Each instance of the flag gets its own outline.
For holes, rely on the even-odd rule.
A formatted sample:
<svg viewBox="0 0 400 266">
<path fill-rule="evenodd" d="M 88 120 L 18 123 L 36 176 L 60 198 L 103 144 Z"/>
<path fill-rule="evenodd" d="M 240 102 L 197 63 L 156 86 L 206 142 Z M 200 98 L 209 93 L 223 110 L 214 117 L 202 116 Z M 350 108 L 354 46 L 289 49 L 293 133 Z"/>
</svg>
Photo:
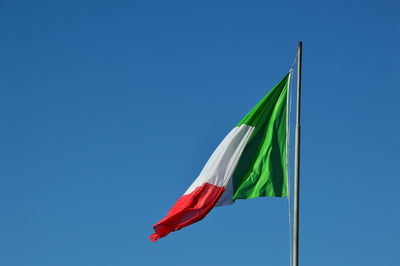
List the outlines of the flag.
<svg viewBox="0 0 400 266">
<path fill-rule="evenodd" d="M 152 242 L 173 232 L 196 222 L 204 218 L 214 206 L 232 205 L 236 199 L 247 199 L 259 197 L 287 197 L 286 141 L 287 121 L 287 93 L 289 85 L 291 71 L 227 134 L 227 135 L 213 153 L 197 178 L 194 182 L 173 206 L 165 217 L 153 226 L 155 233 L 150 236 Z"/>
</svg>

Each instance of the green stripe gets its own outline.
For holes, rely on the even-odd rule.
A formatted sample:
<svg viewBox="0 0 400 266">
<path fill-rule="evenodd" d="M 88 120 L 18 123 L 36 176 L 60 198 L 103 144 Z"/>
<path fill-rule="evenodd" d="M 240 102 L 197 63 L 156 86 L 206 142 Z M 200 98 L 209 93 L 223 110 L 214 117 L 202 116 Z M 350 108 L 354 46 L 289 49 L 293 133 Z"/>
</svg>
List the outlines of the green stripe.
<svg viewBox="0 0 400 266">
<path fill-rule="evenodd" d="M 258 197 L 287 197 L 287 189 L 286 182 L 287 178 L 286 163 L 286 130 L 287 98 L 287 91 L 289 84 L 289 73 L 246 115 L 238 125 L 239 126 L 243 124 L 256 127 L 253 132 L 233 173 L 233 186 L 234 188 L 233 199 L 246 199 Z"/>
</svg>

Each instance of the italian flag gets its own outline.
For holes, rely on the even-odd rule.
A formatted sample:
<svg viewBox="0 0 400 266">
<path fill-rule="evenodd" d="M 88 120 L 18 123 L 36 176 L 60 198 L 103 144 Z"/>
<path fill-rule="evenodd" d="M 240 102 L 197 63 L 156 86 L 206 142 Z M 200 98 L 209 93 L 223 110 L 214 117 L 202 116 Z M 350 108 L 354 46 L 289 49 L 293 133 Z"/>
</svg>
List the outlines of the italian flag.
<svg viewBox="0 0 400 266">
<path fill-rule="evenodd" d="M 153 226 L 155 233 L 150 236 L 151 242 L 156 240 L 202 219 L 208 214 L 213 207 L 233 204 L 236 199 L 247 199 L 259 197 L 287 197 L 287 191 L 287 95 L 291 72 L 289 72 L 225 137 L 211 156 L 195 181 L 173 206 L 165 217 Z"/>
</svg>

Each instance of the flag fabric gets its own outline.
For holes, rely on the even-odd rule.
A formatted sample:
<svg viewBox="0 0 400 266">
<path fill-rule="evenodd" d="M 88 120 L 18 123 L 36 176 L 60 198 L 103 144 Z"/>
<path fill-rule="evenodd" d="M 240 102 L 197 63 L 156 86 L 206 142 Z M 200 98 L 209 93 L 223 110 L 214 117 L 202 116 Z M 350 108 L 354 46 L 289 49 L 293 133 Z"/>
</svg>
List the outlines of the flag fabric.
<svg viewBox="0 0 400 266">
<path fill-rule="evenodd" d="M 194 223 L 204 218 L 214 206 L 232 205 L 236 199 L 247 199 L 259 197 L 287 197 L 287 192 L 286 141 L 287 129 L 287 92 L 289 86 L 291 71 L 228 133 L 211 156 L 195 181 L 171 208 L 166 217 L 153 226 L 155 233 L 150 236 L 151 241 L 155 241 L 161 237 Z"/>
</svg>

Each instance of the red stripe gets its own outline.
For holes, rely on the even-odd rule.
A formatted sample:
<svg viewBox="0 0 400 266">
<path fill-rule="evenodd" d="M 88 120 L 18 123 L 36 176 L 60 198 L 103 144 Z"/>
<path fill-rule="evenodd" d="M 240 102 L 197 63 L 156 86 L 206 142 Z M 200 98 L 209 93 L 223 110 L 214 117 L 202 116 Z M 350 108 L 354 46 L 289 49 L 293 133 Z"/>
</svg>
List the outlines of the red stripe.
<svg viewBox="0 0 400 266">
<path fill-rule="evenodd" d="M 160 238 L 165 236 L 172 232 L 180 229 L 203 219 L 215 205 L 225 189 L 224 187 L 219 187 L 205 182 L 203 186 L 198 187 L 192 192 L 190 194 L 184 195 L 180 198 L 170 210 L 165 218 L 153 226 L 155 233 L 150 236 L 150 241 L 156 241 Z"/>
</svg>

